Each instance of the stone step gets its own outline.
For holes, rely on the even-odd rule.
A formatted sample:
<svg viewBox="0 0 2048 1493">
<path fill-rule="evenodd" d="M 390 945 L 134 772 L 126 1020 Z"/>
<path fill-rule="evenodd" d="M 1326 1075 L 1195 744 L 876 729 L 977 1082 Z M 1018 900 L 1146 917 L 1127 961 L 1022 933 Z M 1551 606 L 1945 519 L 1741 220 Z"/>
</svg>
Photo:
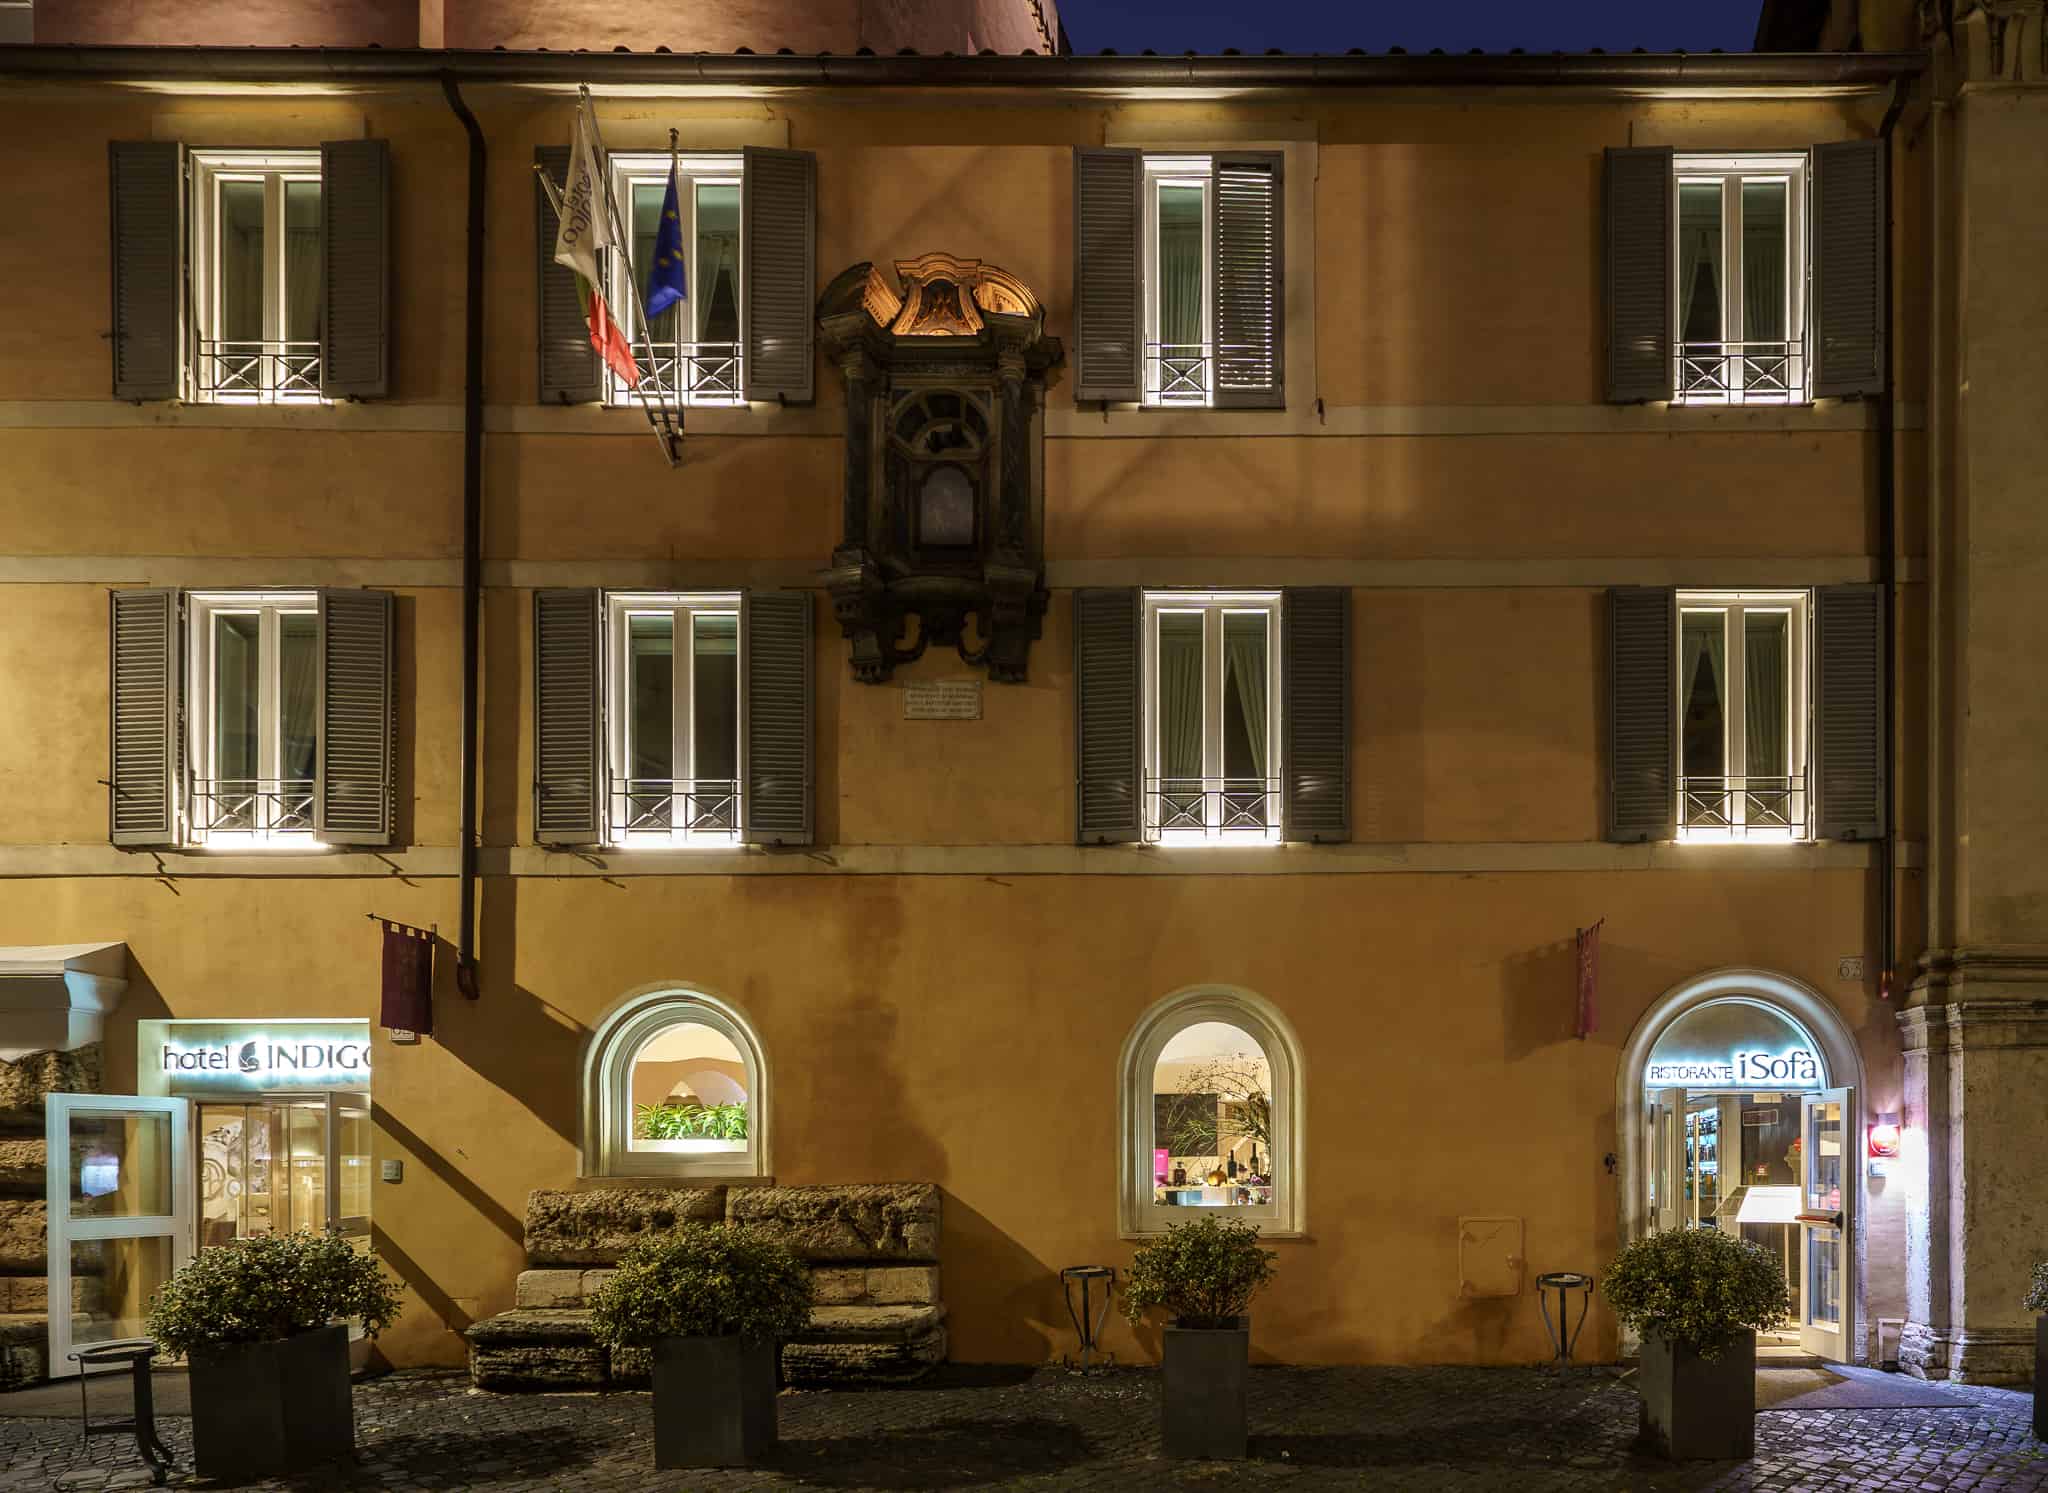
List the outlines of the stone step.
<svg viewBox="0 0 2048 1493">
<path fill-rule="evenodd" d="M 927 1305 L 940 1300 L 938 1266 L 817 1266 L 811 1271 L 819 1306 L 884 1306 Z M 514 1305 L 518 1310 L 587 1307 L 598 1290 L 616 1274 L 609 1268 L 548 1267 L 523 1271 L 517 1278 Z M 0 1304 L 5 1302 L 6 1278 L 0 1276 Z"/>
<path fill-rule="evenodd" d="M 591 1336 L 589 1311 L 575 1308 L 524 1308 L 480 1321 L 468 1328 L 472 1382 L 479 1388 L 496 1390 L 631 1387 L 647 1382 L 644 1354 L 609 1355 Z M 810 1329 L 784 1346 L 783 1370 L 790 1383 L 896 1382 L 917 1377 L 946 1357 L 945 1306 L 935 1303 L 919 1306 L 815 1307 Z"/>
</svg>

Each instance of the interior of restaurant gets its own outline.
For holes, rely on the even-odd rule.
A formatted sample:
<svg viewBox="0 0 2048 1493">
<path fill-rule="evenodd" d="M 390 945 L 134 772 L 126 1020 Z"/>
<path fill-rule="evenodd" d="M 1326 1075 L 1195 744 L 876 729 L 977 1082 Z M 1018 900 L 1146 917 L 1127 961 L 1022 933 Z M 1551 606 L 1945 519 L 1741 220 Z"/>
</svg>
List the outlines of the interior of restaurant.
<svg viewBox="0 0 2048 1493">
<path fill-rule="evenodd" d="M 1272 1203 L 1271 1067 L 1267 1056 L 1250 1034 L 1225 1022 L 1201 1022 L 1185 1028 L 1168 1041 L 1155 1067 L 1153 1086 L 1153 1178 L 1155 1202 L 1170 1206 L 1205 1207 L 1260 1206 Z"/>
</svg>

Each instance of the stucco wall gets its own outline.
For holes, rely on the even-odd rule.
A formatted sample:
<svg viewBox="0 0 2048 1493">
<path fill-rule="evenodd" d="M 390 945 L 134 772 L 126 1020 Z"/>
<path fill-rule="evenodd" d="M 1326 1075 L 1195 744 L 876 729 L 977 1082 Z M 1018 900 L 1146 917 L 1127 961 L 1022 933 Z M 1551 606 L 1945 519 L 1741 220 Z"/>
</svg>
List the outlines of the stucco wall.
<svg viewBox="0 0 2048 1493">
<path fill-rule="evenodd" d="M 1875 441 L 1861 409 L 1726 414 L 1616 409 L 1598 403 L 1598 165 L 1604 143 L 1786 144 L 1868 132 L 1876 111 L 1843 104 L 1366 99 L 1283 108 L 833 102 L 605 102 L 612 144 L 779 142 L 819 152 L 819 273 L 941 249 L 1002 264 L 1038 290 L 1054 334 L 1072 337 L 1070 146 L 1140 129 L 1284 140 L 1293 151 L 1290 276 L 1317 330 L 1284 412 L 1147 417 L 1076 410 L 1067 374 L 1050 391 L 1044 468 L 1053 604 L 1025 686 L 988 688 L 981 722 L 905 722 L 898 690 L 855 685 L 827 608 L 817 609 L 818 850 L 769 875 L 643 875 L 531 850 L 529 597 L 534 584 L 812 584 L 836 537 L 841 395 L 824 367 L 816 408 L 694 415 L 680 470 L 665 469 L 633 412 L 535 409 L 531 149 L 567 138 L 567 105 L 536 93 L 473 89 L 491 145 L 486 393 L 482 1001 L 441 992 L 434 1040 L 376 1050 L 376 1155 L 407 1164 L 374 1198 L 379 1244 L 414 1293 L 391 1356 L 452 1360 L 461 1324 L 509 1306 L 525 1192 L 574 1181 L 580 1041 L 613 999 L 661 978 L 701 983 L 747 1008 L 775 1067 L 775 1174 L 787 1183 L 927 1178 L 947 1188 L 946 1267 L 956 1358 L 1037 1361 L 1068 1337 L 1057 1268 L 1129 1257 L 1115 1230 L 1116 1051 L 1143 1008 L 1179 986 L 1217 981 L 1252 988 L 1286 1011 L 1306 1049 L 1309 1238 L 1282 1245 L 1282 1287 L 1259 1307 L 1258 1352 L 1305 1361 L 1535 1360 L 1547 1352 L 1533 1300 L 1462 1301 L 1454 1226 L 1461 1213 L 1526 1217 L 1529 1270 L 1601 1268 L 1616 1242 L 1614 1061 L 1646 1003 L 1681 978 L 1727 964 L 1777 968 L 1828 993 L 1864 1046 L 1872 1109 L 1897 1109 L 1898 1043 L 1876 987 L 1874 881 L 1865 849 L 1659 853 L 1601 845 L 1604 585 L 1792 583 L 1873 573 Z M 0 324 L 0 694 L 38 704 L 0 720 L 0 943 L 126 938 L 135 978 L 107 1037 L 110 1089 L 134 1084 L 136 1019 L 374 1015 L 374 914 L 453 928 L 459 648 L 462 134 L 431 89 L 258 99 L 13 90 L 0 113 L 49 144 L 17 163 L 25 198 L 77 205 L 0 234 L 0 272 L 39 290 Z M 382 584 L 399 592 L 401 837 L 394 857 L 220 877 L 188 857 L 117 856 L 105 848 L 106 590 L 111 585 Z M 1037 874 L 1032 853 L 1072 840 L 1071 590 L 1078 584 L 1186 582 L 1329 580 L 1353 587 L 1353 833 L 1370 845 L 1224 875 L 1186 857 L 1167 875 Z M 108 400 L 106 140 L 295 145 L 370 133 L 392 141 L 393 399 L 310 411 L 135 408 Z M 1606 916 L 1601 1030 L 1571 1038 L 1572 930 Z M 1869 1307 L 1897 1316 L 1899 1203 L 1887 1194 L 1870 1221 Z M 834 874 L 880 846 L 925 874 Z M 966 673 L 936 654 L 903 672 L 911 680 Z M 972 867 L 934 872 L 940 847 L 977 847 Z M 1835 961 L 1857 953 L 1869 976 L 1840 982 Z"/>
</svg>

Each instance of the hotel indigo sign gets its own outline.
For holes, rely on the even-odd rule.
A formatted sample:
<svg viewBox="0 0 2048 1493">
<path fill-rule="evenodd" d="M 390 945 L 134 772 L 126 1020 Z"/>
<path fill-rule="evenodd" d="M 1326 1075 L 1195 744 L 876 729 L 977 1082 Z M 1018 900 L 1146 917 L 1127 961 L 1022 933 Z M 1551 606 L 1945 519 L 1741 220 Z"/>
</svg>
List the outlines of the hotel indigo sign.
<svg viewBox="0 0 2048 1493">
<path fill-rule="evenodd" d="M 368 1089 L 371 1075 L 371 1045 L 367 1022 L 238 1024 L 232 1023 L 168 1023 L 159 1060 L 162 1093 L 253 1089 Z"/>
<path fill-rule="evenodd" d="M 1822 1082 L 1820 1066 L 1812 1050 L 1800 1048 L 1774 1054 L 1763 1049 L 1733 1052 L 1724 1056 L 1672 1059 L 1653 1059 L 1646 1067 L 1646 1084 L 1651 1087 L 1756 1088 L 1818 1088 Z"/>
</svg>

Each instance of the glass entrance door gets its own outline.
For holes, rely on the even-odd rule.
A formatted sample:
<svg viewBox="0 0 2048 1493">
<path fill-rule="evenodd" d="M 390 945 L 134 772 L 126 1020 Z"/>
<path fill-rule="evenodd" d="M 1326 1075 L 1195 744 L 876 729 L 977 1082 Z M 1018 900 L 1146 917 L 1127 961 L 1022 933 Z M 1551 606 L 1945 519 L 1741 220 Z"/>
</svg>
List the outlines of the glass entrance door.
<svg viewBox="0 0 2048 1493">
<path fill-rule="evenodd" d="M 1803 1350 L 1833 1362 L 1849 1362 L 1855 1341 L 1854 1295 L 1851 1283 L 1855 1164 L 1853 1088 L 1838 1088 L 1801 1097 L 1800 1162 L 1800 1211 L 1797 1217 L 1801 1239 L 1800 1343 Z"/>
<path fill-rule="evenodd" d="M 354 1093 L 333 1093 L 315 1097 L 266 1099 L 255 1103 L 199 1101 L 200 1160 L 198 1178 L 199 1241 L 203 1248 L 270 1233 L 337 1229 L 346 1236 L 367 1239 L 369 1232 L 369 1097 Z"/>
<path fill-rule="evenodd" d="M 75 1376 L 78 1366 L 67 1357 L 78 1346 L 145 1337 L 149 1301 L 172 1273 L 190 1257 L 191 1193 L 178 1183 L 190 1162 L 189 1102 L 177 1098 L 50 1093 L 45 1097 L 47 1252 L 49 1374 L 53 1377 Z"/>
<path fill-rule="evenodd" d="M 1683 1226 L 1685 1113 L 1686 1093 L 1682 1087 L 1657 1091 L 1649 1110 L 1648 1139 L 1650 1154 L 1648 1167 L 1650 1228 L 1660 1233 Z"/>
</svg>

